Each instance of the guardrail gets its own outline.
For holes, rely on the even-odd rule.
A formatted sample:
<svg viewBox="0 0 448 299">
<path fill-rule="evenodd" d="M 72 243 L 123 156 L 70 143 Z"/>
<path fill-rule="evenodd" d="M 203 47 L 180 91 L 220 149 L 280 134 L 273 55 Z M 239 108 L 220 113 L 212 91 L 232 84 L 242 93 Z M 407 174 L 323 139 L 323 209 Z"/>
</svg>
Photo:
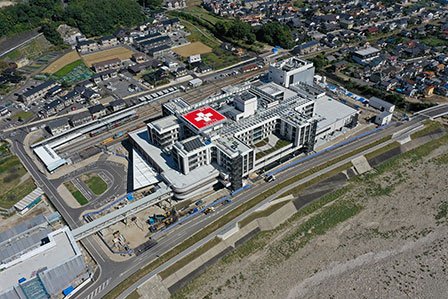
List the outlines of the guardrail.
<svg viewBox="0 0 448 299">
<path fill-rule="evenodd" d="M 316 157 L 325 153 L 332 150 L 339 148 L 348 144 L 355 141 L 370 135 L 382 130 L 392 125 L 394 123 L 389 123 L 391 124 L 384 125 L 367 132 L 361 134 L 342 142 L 315 153 L 309 155 L 303 158 L 299 159 L 280 167 L 279 168 L 269 172 L 266 175 L 268 176 L 275 175 L 288 169 L 306 161 Z"/>
</svg>

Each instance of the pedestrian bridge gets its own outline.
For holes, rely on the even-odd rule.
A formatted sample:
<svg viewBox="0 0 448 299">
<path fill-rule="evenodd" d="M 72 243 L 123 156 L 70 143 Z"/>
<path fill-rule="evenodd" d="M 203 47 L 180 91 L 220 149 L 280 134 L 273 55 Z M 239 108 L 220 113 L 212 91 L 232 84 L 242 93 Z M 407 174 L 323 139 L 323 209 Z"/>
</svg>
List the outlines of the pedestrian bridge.
<svg viewBox="0 0 448 299">
<path fill-rule="evenodd" d="M 85 224 L 73 230 L 72 233 L 76 241 L 78 241 L 86 237 L 96 233 L 105 228 L 130 216 L 133 215 L 146 208 L 168 199 L 172 197 L 172 193 L 170 188 L 163 184 L 160 188 L 150 195 L 146 196 L 139 200 L 134 201 L 122 208 L 113 211 L 103 216 Z"/>
</svg>

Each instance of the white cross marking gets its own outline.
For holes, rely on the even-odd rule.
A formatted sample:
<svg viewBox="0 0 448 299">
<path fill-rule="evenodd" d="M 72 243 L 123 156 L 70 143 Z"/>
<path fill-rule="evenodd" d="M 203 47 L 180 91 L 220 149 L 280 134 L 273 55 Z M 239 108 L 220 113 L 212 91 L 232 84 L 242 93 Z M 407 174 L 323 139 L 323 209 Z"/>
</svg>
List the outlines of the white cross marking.
<svg viewBox="0 0 448 299">
<path fill-rule="evenodd" d="M 203 112 L 199 112 L 198 114 L 197 112 L 197 118 L 196 116 L 195 121 L 200 121 L 202 120 L 206 122 L 209 122 L 213 119 L 210 118 L 214 115 L 213 114 L 209 112 L 209 113 L 204 114 Z"/>
</svg>

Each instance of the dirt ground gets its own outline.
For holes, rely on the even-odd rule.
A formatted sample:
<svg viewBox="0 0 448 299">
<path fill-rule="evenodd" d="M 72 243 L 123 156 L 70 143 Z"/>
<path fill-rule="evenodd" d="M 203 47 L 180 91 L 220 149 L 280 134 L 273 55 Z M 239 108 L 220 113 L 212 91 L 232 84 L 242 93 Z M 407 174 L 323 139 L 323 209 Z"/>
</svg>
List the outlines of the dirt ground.
<svg viewBox="0 0 448 299">
<path fill-rule="evenodd" d="M 183 57 L 188 57 L 192 55 L 201 54 L 211 53 L 212 49 L 206 45 L 201 42 L 193 42 L 193 43 L 173 49 L 173 52 Z"/>
<path fill-rule="evenodd" d="M 75 51 L 71 51 L 71 52 L 65 54 L 52 63 L 41 72 L 45 73 L 49 73 L 52 74 L 56 72 L 66 65 L 71 63 L 79 59 L 81 59 L 80 58 L 79 54 Z"/>
<path fill-rule="evenodd" d="M 446 298 L 448 293 L 447 277 L 448 239 L 448 170 L 448 143 L 445 138 L 445 144 L 429 153 L 403 157 L 393 163 L 385 162 L 374 172 L 350 182 L 345 193 L 325 207 L 306 217 L 296 217 L 286 225 L 271 233 L 261 233 L 213 266 L 172 297 L 177 298 Z M 321 229 L 328 217 L 317 217 L 325 208 L 331 214 L 341 212 L 336 208 L 345 202 L 359 207 L 357 211 L 348 209 L 335 216 L 336 224 L 327 230 Z M 308 230 L 303 231 L 303 225 L 311 221 L 315 215 L 317 220 Z M 356 212 L 345 217 L 351 211 Z"/>
<path fill-rule="evenodd" d="M 118 47 L 114 48 L 89 54 L 83 55 L 82 58 L 88 67 L 92 67 L 92 64 L 112 59 L 117 58 L 124 60 L 130 59 L 133 53 L 134 52 L 129 49 L 124 47 Z"/>
</svg>

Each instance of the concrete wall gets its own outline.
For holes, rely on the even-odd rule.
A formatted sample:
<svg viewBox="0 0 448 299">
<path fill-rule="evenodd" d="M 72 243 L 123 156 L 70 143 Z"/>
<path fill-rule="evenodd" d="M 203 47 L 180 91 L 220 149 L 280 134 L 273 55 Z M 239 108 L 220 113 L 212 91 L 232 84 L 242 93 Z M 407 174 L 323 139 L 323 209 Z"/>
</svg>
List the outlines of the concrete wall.
<svg viewBox="0 0 448 299">
<path fill-rule="evenodd" d="M 293 214 L 297 212 L 297 211 L 292 201 L 289 201 L 289 202 L 274 212 L 268 217 L 258 218 L 257 221 L 258 227 L 259 227 L 261 231 L 273 230 L 274 229 L 281 224 L 291 217 Z"/>
<path fill-rule="evenodd" d="M 237 226 L 233 228 L 226 233 L 219 236 L 222 240 L 218 244 L 177 271 L 162 281 L 164 287 L 172 293 L 181 288 L 194 278 L 206 270 L 210 266 L 216 262 L 222 257 L 257 234 L 258 232 L 273 229 L 291 217 L 297 211 L 293 203 L 290 200 L 289 202 L 268 216 L 266 217 L 258 218 L 241 228 Z"/>
</svg>

